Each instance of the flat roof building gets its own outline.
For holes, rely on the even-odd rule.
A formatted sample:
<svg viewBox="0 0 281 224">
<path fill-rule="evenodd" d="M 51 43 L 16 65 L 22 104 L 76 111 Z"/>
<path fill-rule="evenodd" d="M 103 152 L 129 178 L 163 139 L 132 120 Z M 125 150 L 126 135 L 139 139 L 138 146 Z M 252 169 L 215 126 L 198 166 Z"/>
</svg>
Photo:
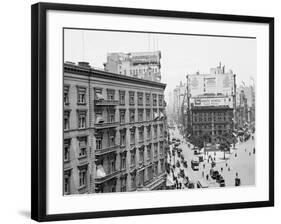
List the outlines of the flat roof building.
<svg viewBox="0 0 281 224">
<path fill-rule="evenodd" d="M 91 68 L 86 62 L 77 64 L 64 63 L 64 144 L 63 151 L 64 159 L 63 163 L 64 173 L 64 194 L 75 194 L 132 191 L 144 189 L 165 189 L 166 178 L 165 165 L 165 148 L 167 144 L 166 117 L 164 95 L 166 84 L 117 74 Z"/>
<path fill-rule="evenodd" d="M 231 70 L 227 72 L 225 70 L 225 66 L 221 66 L 221 62 L 218 67 L 210 69 L 210 73 L 206 74 L 202 74 L 198 73 L 187 76 L 188 102 L 188 126 L 189 134 L 195 136 L 206 136 L 206 142 L 213 143 L 218 143 L 222 135 L 229 134 L 230 137 L 234 131 L 236 103 L 236 81 L 235 75 Z"/>
<path fill-rule="evenodd" d="M 121 53 L 123 52 L 109 53 L 107 55 L 107 60 L 104 64 L 105 71 L 122 75 L 144 79 L 156 82 L 161 82 L 161 66 L 160 62 L 161 56 L 161 51 L 152 51 L 150 52 L 141 52 Z"/>
</svg>

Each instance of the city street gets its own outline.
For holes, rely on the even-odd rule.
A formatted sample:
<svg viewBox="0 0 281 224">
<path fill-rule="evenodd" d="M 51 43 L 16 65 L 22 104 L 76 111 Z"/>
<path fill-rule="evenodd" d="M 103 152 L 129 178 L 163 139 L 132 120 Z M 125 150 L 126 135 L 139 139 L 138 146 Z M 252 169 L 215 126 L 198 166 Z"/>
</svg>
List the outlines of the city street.
<svg viewBox="0 0 281 224">
<path fill-rule="evenodd" d="M 230 153 L 226 153 L 226 159 L 224 159 L 224 153 L 219 151 L 206 154 L 205 156 L 203 151 L 201 155 L 204 155 L 204 161 L 199 163 L 199 170 L 195 171 L 191 168 L 191 160 L 198 155 L 194 155 L 193 147 L 190 143 L 186 141 L 180 133 L 177 127 L 174 130 L 170 128 L 170 138 L 180 139 L 181 144 L 177 147 L 182 149 L 182 154 L 184 158 L 187 162 L 188 167 L 186 169 L 181 162 L 181 158 L 179 158 L 176 152 L 174 157 L 172 154 L 173 143 L 170 147 L 171 159 L 168 155 L 168 162 L 169 162 L 176 167 L 174 173 L 177 178 L 179 183 L 182 183 L 182 188 L 186 188 L 183 183 L 183 178 L 179 177 L 180 170 L 183 169 L 185 174 L 191 182 L 193 182 L 196 188 L 197 182 L 199 181 L 207 183 L 208 187 L 219 187 L 219 184 L 213 179 L 210 176 L 211 163 L 208 163 L 208 157 L 211 156 L 216 158 L 216 164 L 213 170 L 217 170 L 221 175 L 225 181 L 225 186 L 235 186 L 235 179 L 237 174 L 241 181 L 241 186 L 246 185 L 255 185 L 255 155 L 253 152 L 254 145 L 254 141 L 251 137 L 248 141 L 244 142 L 238 142 L 235 147 L 235 149 L 231 148 Z M 180 162 L 180 167 L 175 166 L 178 160 Z M 208 176 L 208 181 L 207 178 L 207 174 Z"/>
</svg>

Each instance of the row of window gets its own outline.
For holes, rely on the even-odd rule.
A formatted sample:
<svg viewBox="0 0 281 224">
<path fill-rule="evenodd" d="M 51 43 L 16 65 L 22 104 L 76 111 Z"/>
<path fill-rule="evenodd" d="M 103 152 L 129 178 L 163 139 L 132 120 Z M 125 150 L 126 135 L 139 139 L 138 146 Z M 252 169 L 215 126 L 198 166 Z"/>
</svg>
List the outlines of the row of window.
<svg viewBox="0 0 281 224">
<path fill-rule="evenodd" d="M 193 116 L 198 117 L 210 117 L 215 116 L 213 117 L 220 116 L 225 116 L 229 115 L 228 112 L 199 112 L 201 113 L 196 112 L 198 113 L 193 113 Z"/>
<path fill-rule="evenodd" d="M 96 148 L 97 150 L 101 150 L 104 148 L 112 147 L 116 145 L 115 142 L 115 132 L 111 131 L 110 130 L 107 136 L 106 146 L 103 145 L 103 140 L 102 136 L 97 136 L 96 141 Z M 87 157 L 87 138 L 86 136 L 84 137 L 79 137 L 78 140 L 78 154 L 79 152 L 78 159 L 82 158 Z M 64 142 L 64 161 L 67 162 L 70 160 L 70 153 L 71 139 L 65 139 Z M 123 129 L 120 132 L 120 146 L 126 146 L 126 133 Z M 135 144 L 135 130 L 130 131 L 130 145 Z M 143 142 L 144 140 L 144 128 L 139 128 L 139 142 Z M 164 145 L 163 141 L 160 141 L 160 143 L 159 152 L 161 156 L 164 154 Z M 158 143 L 154 143 L 153 145 L 154 151 L 154 155 L 155 157 L 158 153 Z M 147 145 L 147 157 L 150 158 L 152 153 L 151 149 L 151 145 Z M 147 139 L 151 139 L 151 129 L 147 127 Z M 143 156 L 141 151 L 143 151 L 144 150 L 140 150 L 140 158 L 142 162 L 143 160 Z M 157 126 L 155 126 L 154 131 L 155 129 L 154 134 L 157 134 Z M 161 131 L 162 127 L 161 125 L 160 127 L 160 131 Z"/>
<path fill-rule="evenodd" d="M 164 118 L 164 114 L 163 109 L 159 109 L 159 113 L 157 112 L 158 110 L 156 109 L 137 109 L 137 117 L 136 114 L 136 109 L 128 109 L 130 110 L 124 109 L 119 109 L 119 121 L 121 124 L 130 123 L 140 122 L 147 121 L 151 121 L 160 118 Z M 101 109 L 96 109 L 95 111 L 96 119 L 96 123 L 104 122 L 108 123 L 112 123 L 116 122 L 115 117 L 115 109 L 107 109 L 106 113 Z M 126 116 L 127 111 L 129 111 L 129 116 L 127 121 Z M 150 113 L 153 112 L 152 114 Z"/>
<path fill-rule="evenodd" d="M 208 117 L 210 118 L 205 118 L 207 117 L 203 118 L 202 117 L 196 118 L 198 117 L 193 117 L 193 121 L 196 122 L 211 122 L 212 120 L 212 118 Z M 214 122 L 219 121 L 227 121 L 227 117 L 222 117 L 224 118 L 220 117 L 214 117 L 213 120 Z M 229 121 L 231 121 L 231 119 L 229 116 Z"/>
<path fill-rule="evenodd" d="M 132 173 L 131 174 L 131 189 L 135 189 L 137 187 L 136 182 L 136 176 L 138 175 L 138 186 L 144 186 L 146 181 L 149 181 L 155 177 L 158 176 L 159 172 L 158 167 L 158 161 L 155 161 L 152 166 L 150 166 L 145 169 L 138 172 L 138 174 L 136 172 Z M 78 182 L 79 180 L 78 187 L 79 189 L 86 188 L 88 183 L 88 179 L 87 178 L 88 174 L 88 170 L 86 166 L 82 168 L 78 168 L 78 175 L 79 177 Z M 64 194 L 70 194 L 71 192 L 71 181 L 73 181 L 71 178 L 72 172 L 70 169 L 69 171 L 65 171 L 64 176 Z M 127 176 L 126 175 L 120 177 L 120 181 L 121 185 L 120 188 L 121 192 L 123 192 L 127 191 Z M 115 172 L 115 162 L 114 160 L 110 160 L 110 164 L 108 172 L 108 174 Z M 163 173 L 165 170 L 165 166 L 164 159 L 160 159 L 160 173 Z M 121 157 L 121 170 L 125 168 L 126 164 L 126 157 L 122 156 Z M 111 186 L 111 190 L 113 193 L 116 189 L 116 182 L 114 182 L 114 186 Z M 99 188 L 99 192 L 104 192 L 103 186 L 102 184 Z M 145 170 L 147 172 L 146 179 L 145 181 Z"/>
<path fill-rule="evenodd" d="M 141 187 L 145 185 L 145 182 L 147 182 L 151 180 L 157 176 L 165 171 L 165 166 L 164 159 L 161 159 L 160 162 L 160 169 L 159 171 L 158 165 L 158 161 L 155 162 L 150 166 L 145 169 L 142 170 L 137 173 L 137 172 L 130 173 L 131 180 L 130 185 L 130 186 L 132 190 L 136 189 L 137 185 L 139 187 Z M 126 192 L 127 190 L 127 175 L 125 175 L 120 177 L 120 191 L 122 192 Z M 118 182 L 114 181 L 116 182 L 111 182 L 112 186 L 109 187 L 110 192 L 115 192 L 116 190 L 116 183 Z M 105 192 L 104 185 L 100 185 L 98 188 L 98 192 L 101 193 Z M 146 179 L 145 176 L 145 171 L 146 173 Z M 138 182 L 137 184 L 137 180 L 138 178 Z"/>
<path fill-rule="evenodd" d="M 145 112 L 146 121 L 151 121 L 152 119 L 154 120 L 158 118 L 164 117 L 163 110 L 164 109 L 159 109 L 159 113 L 157 113 L 157 109 L 152 109 L 154 110 L 148 109 L 146 109 Z M 135 109 L 129 109 L 129 122 L 132 123 L 136 122 Z M 137 120 L 139 122 L 143 122 L 144 120 L 144 109 L 138 109 L 138 113 Z M 120 109 L 120 122 L 121 124 L 126 122 L 126 118 L 125 120 L 126 114 L 126 110 L 124 109 L 125 110 Z M 151 111 L 153 112 L 151 117 Z"/>
<path fill-rule="evenodd" d="M 79 129 L 83 129 L 87 127 L 86 123 L 87 111 L 83 110 L 78 110 L 80 111 L 77 111 L 77 125 Z M 72 111 L 65 111 L 64 114 L 64 130 L 69 130 L 70 128 L 70 112 Z M 111 123 L 115 122 L 115 110 L 108 111 L 108 115 L 107 122 Z M 135 120 L 135 110 L 130 108 L 129 113 L 130 111 L 129 122 L 134 124 Z M 126 114 L 126 110 L 120 110 L 120 123 L 122 124 L 126 122 L 125 116 Z M 138 121 L 141 122 L 144 120 L 143 117 L 143 109 L 138 110 Z M 150 109 L 146 109 L 146 119 L 150 119 Z M 164 135 L 163 134 L 164 129 L 163 128 L 163 124 L 160 124 L 160 136 Z M 102 117 L 102 115 L 101 111 L 97 111 L 96 115 L 98 119 Z M 154 136 L 157 136 L 157 125 L 154 125 L 155 132 Z M 155 119 L 158 115 L 155 109 L 153 118 L 154 117 Z M 97 118 L 97 122 L 99 122 L 98 120 Z M 161 112 L 160 112 L 160 113 L 164 114 Z M 147 135 L 150 136 L 150 135 L 151 134 Z"/>
<path fill-rule="evenodd" d="M 196 129 L 203 129 L 201 128 L 206 129 L 212 129 L 213 126 L 211 125 L 193 125 L 193 128 Z M 223 124 L 225 125 L 214 125 L 214 129 L 217 129 L 226 128 L 229 126 L 227 125 Z"/>
<path fill-rule="evenodd" d="M 104 118 L 104 116 L 102 112 L 102 110 L 96 110 L 96 123 L 104 122 L 107 123 L 112 123 L 116 122 L 115 117 L 115 110 L 108 110 L 106 118 Z M 83 110 L 79 110 L 78 112 L 77 110 L 77 125 L 79 129 L 83 129 L 86 128 L 87 124 L 86 122 L 87 118 L 87 111 Z M 137 120 L 136 122 L 135 111 L 135 109 L 130 109 L 129 112 L 129 123 L 142 122 L 144 121 L 144 109 L 138 109 L 138 113 Z M 163 117 L 164 116 L 163 111 L 162 109 L 159 109 L 159 113 L 157 113 L 157 109 L 153 109 L 153 116 L 151 116 L 151 110 L 152 109 L 146 109 L 146 121 L 151 121 L 151 117 L 152 117 L 154 121 L 156 119 L 162 116 Z M 66 110 L 65 112 L 64 110 L 64 130 L 69 130 L 70 128 L 70 115 L 71 111 L 70 110 Z M 126 109 L 120 109 L 119 111 L 120 119 L 120 123 L 125 125 L 126 121 Z"/>
<path fill-rule="evenodd" d="M 194 134 L 198 136 L 202 135 L 203 133 L 207 133 L 207 134 L 211 135 L 215 134 L 213 135 L 221 135 L 229 132 L 229 130 L 214 130 L 213 132 L 211 131 L 204 131 L 200 130 L 198 131 L 194 131 Z"/>
<path fill-rule="evenodd" d="M 107 155 L 103 157 L 99 161 L 99 163 L 103 168 L 107 168 L 106 169 L 105 171 L 107 175 L 114 173 L 116 170 L 116 156 L 112 156 L 111 154 L 107 154 Z M 153 146 L 153 155 L 151 145 L 148 145 L 146 151 L 146 162 L 152 162 L 152 159 L 156 160 L 158 159 L 158 143 L 154 143 Z M 139 149 L 138 153 L 138 165 L 143 166 L 145 161 L 144 154 L 145 149 L 144 148 L 144 147 Z M 127 155 L 124 151 L 124 153 L 120 154 L 120 170 L 122 170 L 126 169 L 126 163 Z M 137 166 L 136 161 L 136 150 L 131 150 L 130 157 L 130 167 L 135 167 Z M 164 146 L 163 142 L 160 142 L 159 145 L 160 145 L 159 150 L 159 156 L 163 158 L 164 152 Z"/>
<path fill-rule="evenodd" d="M 78 129 L 85 129 L 87 125 L 86 124 L 87 111 L 85 110 L 78 110 L 77 113 L 77 125 Z M 71 111 L 69 110 L 65 110 L 64 113 L 64 129 L 65 131 L 70 129 L 70 115 Z"/>
<path fill-rule="evenodd" d="M 144 104 L 144 96 L 145 98 L 145 105 L 147 106 L 151 106 L 151 93 L 145 93 L 145 96 L 143 92 L 137 92 L 137 103 L 139 106 L 143 106 Z M 152 106 L 157 106 L 157 95 L 158 97 L 158 104 L 159 106 L 163 106 L 163 95 L 161 94 L 152 94 Z M 133 91 L 129 91 L 129 105 L 135 105 L 135 92 Z M 125 105 L 125 96 L 126 92 L 124 91 L 122 92 L 120 92 L 123 99 L 121 105 Z"/>
<path fill-rule="evenodd" d="M 136 105 L 135 98 L 137 95 L 137 103 L 140 107 L 144 105 L 144 98 L 145 100 L 145 105 L 147 106 L 151 106 L 151 98 L 152 100 L 152 104 L 153 106 L 157 106 L 157 102 L 158 102 L 158 106 L 164 106 L 164 96 L 161 94 L 152 94 L 152 99 L 151 97 L 151 93 L 147 93 L 139 92 L 136 93 L 135 91 L 129 91 L 129 105 Z M 86 96 L 87 88 L 85 87 L 77 86 L 77 104 L 86 105 Z M 69 96 L 70 86 L 65 84 L 64 88 L 64 92 L 63 96 L 64 102 L 65 105 L 69 105 L 70 101 Z M 111 101 L 116 100 L 116 91 L 113 89 L 106 89 L 107 93 L 107 100 Z M 124 90 L 119 90 L 119 104 L 121 105 L 125 105 L 126 103 L 126 91 Z M 96 100 L 100 100 L 105 99 L 103 96 L 103 89 L 101 88 L 94 88 L 95 98 Z"/>
<path fill-rule="evenodd" d="M 120 129 L 120 146 L 122 147 L 126 146 L 127 138 L 126 129 L 122 129 L 121 131 Z M 138 130 L 138 139 L 139 143 L 143 142 L 144 140 L 144 134 L 145 130 L 144 127 L 139 127 Z M 136 133 L 135 129 L 130 129 L 130 145 L 134 145 L 136 142 Z M 96 136 L 96 145 L 97 149 L 103 149 L 102 140 L 102 136 L 100 135 L 101 136 Z M 147 126 L 146 129 L 146 139 L 149 140 L 153 137 L 152 136 L 151 126 Z M 158 132 L 158 125 L 153 125 L 153 134 L 154 138 L 157 138 Z M 164 132 L 163 125 L 164 124 L 160 124 L 159 127 L 160 137 L 163 137 Z M 115 141 L 115 135 L 116 134 L 112 135 L 110 141 Z"/>
<path fill-rule="evenodd" d="M 144 170 L 142 170 L 137 173 L 131 173 L 131 179 L 130 186 L 133 190 L 138 186 L 140 187 L 145 185 L 145 181 L 149 181 L 158 176 L 159 173 L 163 173 L 165 169 L 164 160 L 163 158 L 161 161 L 160 159 L 160 171 L 158 171 L 158 161 L 153 164 L 153 165 L 148 167 Z M 87 169 L 81 169 L 78 171 L 79 179 L 79 188 L 83 188 L 87 186 Z M 64 179 L 64 194 L 70 194 L 71 192 L 71 172 L 65 172 Z M 127 190 L 127 175 L 125 175 L 120 177 L 120 191 L 122 192 L 126 192 Z M 110 183 L 112 184 L 109 188 L 111 192 L 115 192 L 116 190 L 116 181 Z M 98 188 L 98 192 L 101 193 L 105 192 L 104 185 L 100 185 Z M 138 175 L 138 183 L 136 183 L 137 177 Z M 145 177 L 145 171 L 146 173 L 146 180 Z"/>
</svg>

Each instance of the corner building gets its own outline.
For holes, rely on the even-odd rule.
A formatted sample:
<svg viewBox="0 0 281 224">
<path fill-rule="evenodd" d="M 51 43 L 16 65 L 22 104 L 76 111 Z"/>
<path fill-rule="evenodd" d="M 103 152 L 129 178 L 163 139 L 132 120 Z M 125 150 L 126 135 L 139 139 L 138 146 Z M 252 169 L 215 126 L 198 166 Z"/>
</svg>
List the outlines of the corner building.
<svg viewBox="0 0 281 224">
<path fill-rule="evenodd" d="M 219 63 L 219 66 L 210 69 L 210 73 L 205 74 L 201 74 L 198 72 L 195 74 L 187 75 L 188 109 L 187 114 L 189 136 L 205 136 L 209 138 L 204 141 L 211 144 L 219 143 L 222 135 L 227 134 L 233 135 L 233 133 L 236 121 L 236 76 L 232 70 L 226 71 L 224 66 Z"/>
<path fill-rule="evenodd" d="M 227 133 L 232 134 L 234 126 L 233 121 L 234 117 L 233 110 L 225 101 L 230 100 L 227 98 L 220 97 L 215 96 L 211 97 L 202 96 L 196 98 L 197 103 L 191 106 L 191 111 L 192 119 L 191 117 L 192 130 L 192 134 L 196 136 L 202 136 L 206 135 L 210 138 L 206 139 L 206 143 L 220 143 L 220 136 Z M 218 102 L 223 102 L 224 104 L 217 106 Z M 208 106 L 204 105 L 208 101 Z"/>
<path fill-rule="evenodd" d="M 149 190 L 164 189 L 166 181 L 165 162 L 165 149 L 167 145 L 167 137 L 164 92 L 166 85 L 162 83 L 115 74 L 100 70 L 92 69 L 87 63 L 64 64 L 64 172 L 64 194 L 75 194 L 132 191 L 139 190 Z"/>
</svg>

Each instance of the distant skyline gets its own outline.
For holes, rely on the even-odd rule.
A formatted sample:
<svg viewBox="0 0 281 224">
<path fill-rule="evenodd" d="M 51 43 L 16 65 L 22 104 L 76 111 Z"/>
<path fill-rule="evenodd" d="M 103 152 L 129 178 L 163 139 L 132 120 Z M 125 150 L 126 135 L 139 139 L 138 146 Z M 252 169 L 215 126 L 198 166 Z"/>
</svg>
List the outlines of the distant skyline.
<svg viewBox="0 0 281 224">
<path fill-rule="evenodd" d="M 93 66 L 99 68 L 103 68 L 103 64 L 106 60 L 107 53 L 116 52 L 139 52 L 160 50 L 162 55 L 161 62 L 161 82 L 168 84 L 167 85 L 165 93 L 167 99 L 169 93 L 182 81 L 186 83 L 186 74 L 195 74 L 198 70 L 201 73 L 209 73 L 210 68 L 218 66 L 220 62 L 225 66 L 227 72 L 230 68 L 237 76 L 237 87 L 243 82 L 249 86 L 252 77 L 256 81 L 256 62 L 257 58 L 256 39 L 225 37 L 196 36 L 186 35 L 164 34 L 155 34 L 128 32 L 109 31 L 83 30 L 65 29 L 64 38 L 64 60 L 73 62 L 84 61 L 88 62 Z"/>
</svg>

